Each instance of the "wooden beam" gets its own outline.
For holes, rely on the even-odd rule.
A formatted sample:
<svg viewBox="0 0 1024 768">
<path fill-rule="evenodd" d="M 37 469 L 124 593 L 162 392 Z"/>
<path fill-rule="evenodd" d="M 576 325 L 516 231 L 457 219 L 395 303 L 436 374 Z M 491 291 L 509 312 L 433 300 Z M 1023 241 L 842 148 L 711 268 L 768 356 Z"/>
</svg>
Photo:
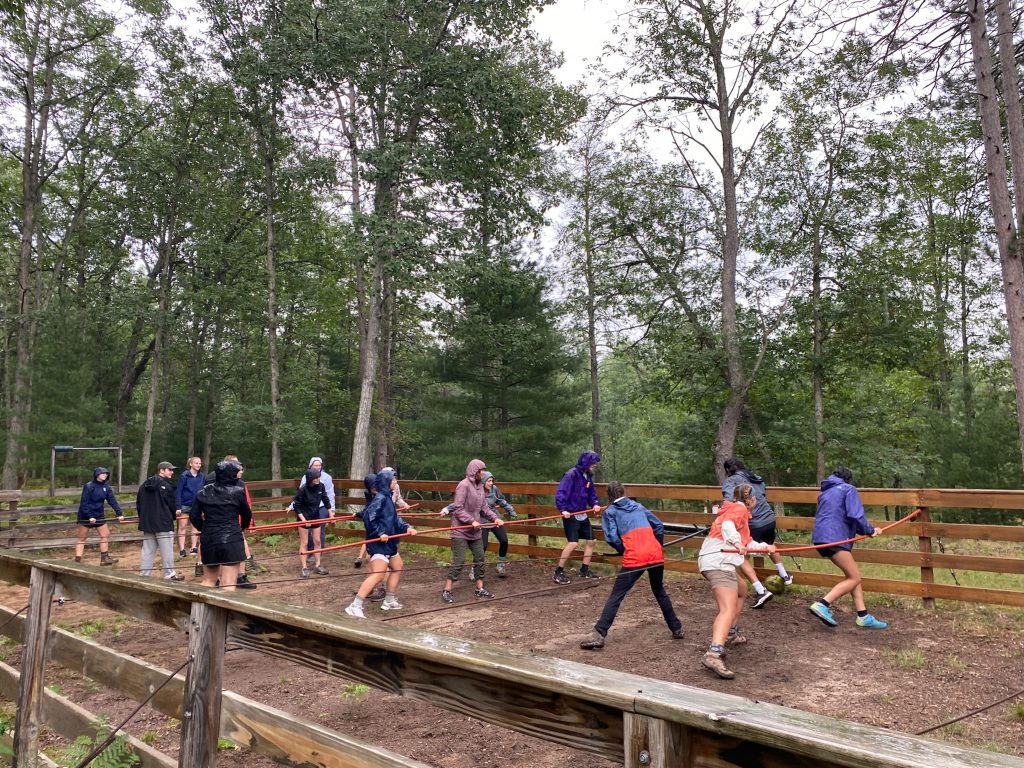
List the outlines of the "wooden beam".
<svg viewBox="0 0 1024 768">
<path fill-rule="evenodd" d="M 186 675 L 179 759 L 179 768 L 214 768 L 217 759 L 220 724 L 224 650 L 226 637 L 227 612 L 223 609 L 201 603 L 193 603 L 190 620 L 188 651 L 191 661 Z"/>
<path fill-rule="evenodd" d="M 56 584 L 56 574 L 41 567 L 32 568 L 29 583 L 29 603 L 26 621 L 27 627 L 21 661 L 22 672 L 17 699 L 14 742 L 14 765 L 23 768 L 33 768 L 39 764 L 39 730 L 42 723 L 46 641 L 51 606 Z"/>
<path fill-rule="evenodd" d="M 691 730 L 679 724 L 632 713 L 625 713 L 624 725 L 625 751 L 624 768 L 694 768 L 697 764 L 693 750 Z"/>
</svg>

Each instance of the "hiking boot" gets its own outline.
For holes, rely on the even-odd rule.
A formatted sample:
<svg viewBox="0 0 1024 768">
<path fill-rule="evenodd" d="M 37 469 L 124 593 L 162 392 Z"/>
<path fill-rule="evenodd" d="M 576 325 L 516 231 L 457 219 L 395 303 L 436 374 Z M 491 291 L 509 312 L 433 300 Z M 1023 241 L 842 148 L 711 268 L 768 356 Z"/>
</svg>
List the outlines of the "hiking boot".
<svg viewBox="0 0 1024 768">
<path fill-rule="evenodd" d="M 442 601 L 447 604 L 452 604 L 454 601 L 453 593 L 449 590 L 443 590 L 441 596 Z"/>
<path fill-rule="evenodd" d="M 596 579 L 600 578 L 596 573 L 592 571 L 589 565 L 583 565 L 580 569 L 580 577 L 584 579 Z"/>
<path fill-rule="evenodd" d="M 111 558 L 108 552 L 103 552 L 100 556 L 100 566 L 111 566 L 118 561 Z"/>
<path fill-rule="evenodd" d="M 368 598 L 370 601 L 377 602 L 384 600 L 386 596 L 386 589 L 383 583 L 375 587 Z"/>
<path fill-rule="evenodd" d="M 353 563 L 353 567 L 357 568 L 357 569 L 362 567 L 363 563 L 363 562 L 362 558 L 356 558 Z"/>
<path fill-rule="evenodd" d="M 772 592 L 766 590 L 766 591 L 756 596 L 752 606 L 753 609 L 762 609 L 774 596 Z"/>
<path fill-rule="evenodd" d="M 485 588 L 480 588 L 475 590 L 474 589 L 474 594 L 477 598 L 486 599 L 490 599 L 495 596 Z"/>
<path fill-rule="evenodd" d="M 732 671 L 727 668 L 720 653 L 709 651 L 702 656 L 701 661 L 702 665 L 708 669 L 716 673 L 720 678 L 727 679 L 732 679 L 736 676 Z"/>
<path fill-rule="evenodd" d="M 164 577 L 164 580 L 169 581 L 177 582 L 184 581 L 185 577 L 175 572 L 171 574 Z"/>
<path fill-rule="evenodd" d="M 809 610 L 824 623 L 830 627 L 834 627 L 838 626 L 838 622 L 833 616 L 829 607 L 819 602 L 814 602 L 809 606 Z"/>
<path fill-rule="evenodd" d="M 595 628 L 583 641 L 580 642 L 580 649 L 595 650 L 603 648 L 605 644 L 605 636 L 601 635 Z"/>
<path fill-rule="evenodd" d="M 553 581 L 558 584 L 563 585 L 569 584 L 571 580 L 569 578 L 566 574 L 563 569 L 557 569 L 553 576 Z"/>
<path fill-rule="evenodd" d="M 317 565 L 312 571 L 317 575 L 325 576 L 329 574 L 329 570 L 321 565 Z"/>
<path fill-rule="evenodd" d="M 303 567 L 300 572 L 300 577 L 303 579 L 308 579 L 310 576 L 310 569 Z"/>
<path fill-rule="evenodd" d="M 671 636 L 673 640 L 680 640 L 684 639 L 684 630 L 681 628 L 672 631 Z"/>
<path fill-rule="evenodd" d="M 507 574 L 507 562 L 500 559 L 496 567 L 496 571 L 499 578 L 506 578 Z"/>
<path fill-rule="evenodd" d="M 186 549 L 182 548 L 179 552 L 179 558 L 186 558 L 188 553 Z"/>
<path fill-rule="evenodd" d="M 236 587 L 242 589 L 256 589 L 257 585 L 249 580 L 246 573 L 240 573 L 236 580 Z"/>
<path fill-rule="evenodd" d="M 198 578 L 202 578 L 204 574 L 204 568 L 202 564 L 196 564 L 194 571 L 194 575 Z"/>
<path fill-rule="evenodd" d="M 792 585 L 794 580 L 792 574 L 787 574 L 783 579 L 783 584 L 787 587 Z"/>
<path fill-rule="evenodd" d="M 403 605 L 395 598 L 386 598 L 381 604 L 381 610 L 388 611 L 403 609 Z"/>
<path fill-rule="evenodd" d="M 345 613 L 350 616 L 358 618 L 366 618 L 362 607 L 352 603 L 345 608 Z"/>
<path fill-rule="evenodd" d="M 888 624 L 877 619 L 873 615 L 870 614 L 856 619 L 856 624 L 858 627 L 870 629 L 882 630 L 887 628 Z"/>
<path fill-rule="evenodd" d="M 726 645 L 743 645 L 748 643 L 748 638 L 740 633 L 739 629 L 731 629 L 726 640 Z"/>
<path fill-rule="evenodd" d="M 79 563 L 83 562 L 82 561 L 82 557 L 80 556 L 75 556 L 74 558 L 74 562 Z"/>
</svg>

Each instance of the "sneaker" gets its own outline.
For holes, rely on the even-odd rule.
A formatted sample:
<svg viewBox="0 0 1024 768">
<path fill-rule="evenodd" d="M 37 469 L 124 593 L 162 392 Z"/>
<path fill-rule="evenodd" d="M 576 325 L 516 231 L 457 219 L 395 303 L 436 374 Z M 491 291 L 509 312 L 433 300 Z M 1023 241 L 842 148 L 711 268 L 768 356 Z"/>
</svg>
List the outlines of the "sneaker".
<svg viewBox="0 0 1024 768">
<path fill-rule="evenodd" d="M 833 616 L 829 607 L 818 602 L 814 602 L 809 606 L 809 610 L 818 618 L 827 625 L 831 627 L 835 627 L 838 626 L 838 622 Z"/>
<path fill-rule="evenodd" d="M 368 598 L 370 601 L 377 602 L 384 600 L 386 596 L 386 590 L 384 584 L 380 584 L 372 591 Z"/>
<path fill-rule="evenodd" d="M 787 587 L 792 585 L 794 581 L 792 574 L 787 574 L 783 579 L 783 584 Z"/>
<path fill-rule="evenodd" d="M 74 558 L 74 562 L 79 563 L 83 562 L 82 561 L 82 557 L 80 556 L 75 556 Z"/>
<path fill-rule="evenodd" d="M 872 629 L 883 630 L 887 628 L 888 624 L 877 619 L 873 615 L 870 614 L 856 619 L 856 624 L 858 627 Z"/>
<path fill-rule="evenodd" d="M 349 605 L 345 608 L 345 613 L 350 616 L 357 618 L 366 618 L 362 607 L 358 606 L 353 603 Z"/>
<path fill-rule="evenodd" d="M 748 643 L 748 638 L 740 633 L 737 629 L 736 631 L 730 631 L 726 640 L 726 645 L 743 645 Z"/>
<path fill-rule="evenodd" d="M 681 628 L 673 631 L 671 636 L 673 640 L 680 640 L 684 639 L 684 630 Z"/>
<path fill-rule="evenodd" d="M 453 593 L 449 590 L 443 590 L 441 596 L 442 601 L 447 604 L 452 604 L 454 601 Z"/>
<path fill-rule="evenodd" d="M 580 643 L 580 649 L 595 650 L 603 648 L 605 643 L 605 637 L 602 635 L 595 629 L 582 641 Z"/>
<path fill-rule="evenodd" d="M 257 585 L 249 580 L 246 573 L 240 573 L 236 580 L 236 587 L 242 589 L 256 589 Z"/>
<path fill-rule="evenodd" d="M 570 583 L 569 577 L 565 574 L 564 570 L 557 570 L 553 576 L 553 581 L 558 584 L 565 585 Z"/>
<path fill-rule="evenodd" d="M 310 571 L 309 569 L 305 567 L 301 569 L 300 576 L 303 579 L 308 579 L 310 576 Z"/>
<path fill-rule="evenodd" d="M 179 552 L 179 558 L 186 558 L 188 553 L 186 549 L 182 548 Z"/>
<path fill-rule="evenodd" d="M 762 609 L 774 596 L 772 592 L 766 590 L 763 594 L 757 595 L 752 606 L 753 609 Z"/>
<path fill-rule="evenodd" d="M 580 577 L 586 579 L 598 579 L 599 577 L 596 573 L 592 571 L 588 565 L 583 565 L 580 570 Z"/>
<path fill-rule="evenodd" d="M 702 656 L 701 661 L 703 666 L 715 672 L 720 678 L 727 679 L 732 679 L 736 676 L 732 671 L 727 668 L 720 653 L 709 651 Z"/>
<path fill-rule="evenodd" d="M 171 574 L 164 577 L 164 580 L 169 581 L 177 582 L 184 581 L 185 577 L 175 572 Z"/>
<path fill-rule="evenodd" d="M 198 551 L 197 547 L 192 547 L 190 550 L 190 554 L 195 555 L 199 554 L 198 553 Z"/>
<path fill-rule="evenodd" d="M 324 576 L 329 574 L 329 570 L 321 565 L 317 565 L 313 570 L 314 573 L 318 575 Z"/>
<path fill-rule="evenodd" d="M 506 561 L 500 560 L 496 566 L 496 571 L 499 578 L 506 578 L 507 574 L 507 565 Z"/>
<path fill-rule="evenodd" d="M 403 606 L 397 599 L 393 598 L 389 599 L 385 598 L 385 599 L 381 604 L 381 610 L 388 611 L 399 610 L 403 609 Z"/>
<path fill-rule="evenodd" d="M 490 599 L 495 596 L 485 588 L 480 588 L 475 590 L 474 589 L 474 594 L 477 598 L 486 599 Z"/>
<path fill-rule="evenodd" d="M 194 571 L 194 575 L 198 578 L 202 578 L 204 574 L 204 568 L 202 564 L 196 564 Z"/>
<path fill-rule="evenodd" d="M 356 558 L 354 561 L 353 566 L 358 569 L 362 567 L 363 563 L 363 562 L 362 558 Z"/>
</svg>

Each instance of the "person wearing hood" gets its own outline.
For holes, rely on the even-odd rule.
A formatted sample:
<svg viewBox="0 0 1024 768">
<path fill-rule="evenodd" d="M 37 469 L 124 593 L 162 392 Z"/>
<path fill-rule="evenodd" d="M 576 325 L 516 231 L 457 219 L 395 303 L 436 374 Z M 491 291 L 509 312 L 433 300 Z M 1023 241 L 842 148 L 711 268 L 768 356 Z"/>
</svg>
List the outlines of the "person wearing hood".
<svg viewBox="0 0 1024 768">
<path fill-rule="evenodd" d="M 306 518 L 312 520 L 333 517 L 333 512 L 336 508 L 336 498 L 332 476 L 323 469 L 323 459 L 319 456 L 312 456 L 307 465 L 307 472 L 300 480 L 300 491 L 307 481 L 307 477 L 310 470 L 318 472 L 321 484 L 324 488 L 326 496 L 330 503 L 319 507 L 316 515 Z M 326 547 L 326 525 L 312 527 L 307 531 L 308 541 L 304 548 L 308 551 Z M 311 554 L 306 557 L 305 568 L 315 564 L 319 566 L 319 557 Z M 289 509 L 294 510 L 293 506 L 289 504 Z M 319 537 L 319 548 L 316 544 Z"/>
<path fill-rule="evenodd" d="M 507 520 L 514 520 L 518 517 L 513 506 L 507 501 L 496 484 L 492 473 L 485 471 L 483 475 L 483 483 L 486 494 L 486 504 L 497 515 L 499 506 L 503 509 Z M 488 527 L 483 528 L 481 537 L 484 550 L 486 551 L 488 544 L 488 538 L 492 530 L 499 544 L 499 558 L 496 568 L 497 575 L 501 578 L 506 578 L 508 570 L 507 557 L 509 543 L 508 534 L 504 526 L 492 528 Z"/>
<path fill-rule="evenodd" d="M 368 568 L 370 572 L 359 588 L 351 604 L 345 608 L 346 615 L 365 619 L 364 605 L 372 591 L 381 583 L 385 583 L 385 597 L 380 608 L 385 611 L 398 610 L 404 608 L 397 599 L 397 590 L 404 564 L 398 551 L 399 541 L 393 537 L 402 534 L 415 535 L 416 530 L 400 518 L 392 497 L 393 490 L 397 482 L 392 472 L 383 470 L 374 476 L 374 496 L 363 512 L 363 522 L 366 533 L 366 544 L 369 561 Z"/>
<path fill-rule="evenodd" d="M 451 534 L 452 561 L 442 593 L 442 602 L 449 604 L 454 602 L 453 589 L 454 583 L 459 579 L 468 550 L 473 554 L 472 576 L 475 580 L 476 588 L 474 593 L 477 598 L 492 598 L 493 594 L 486 589 L 484 582 L 484 549 L 481 534 L 482 520 L 502 528 L 504 522 L 487 504 L 483 478 L 487 466 L 481 459 L 473 459 L 467 464 L 466 477 L 456 486 L 453 502 L 449 507 L 452 527 Z"/>
<path fill-rule="evenodd" d="M 564 569 L 567 561 L 582 538 L 585 542 L 584 552 L 580 572 L 581 578 L 598 578 L 589 567 L 596 540 L 588 513 L 600 511 L 594 482 L 593 467 L 601 461 L 599 454 L 592 451 L 584 451 L 580 456 L 576 466 L 566 472 L 558 485 L 555 496 L 555 504 L 563 518 L 563 527 L 567 542 L 562 552 L 553 576 L 554 581 L 559 584 L 569 584 L 570 580 Z"/>
<path fill-rule="evenodd" d="M 843 573 L 844 579 L 838 583 L 822 598 L 817 598 L 808 609 L 827 626 L 834 627 L 839 624 L 831 612 L 831 605 L 842 596 L 851 593 L 857 612 L 856 626 L 869 629 L 886 629 L 888 624 L 877 619 L 867 611 L 861 583 L 862 577 L 852 552 L 853 542 L 838 543 L 861 535 L 878 536 L 882 530 L 873 526 L 866 518 L 863 505 L 856 487 L 852 485 L 853 472 L 844 466 L 836 466 L 831 475 L 822 482 L 811 540 L 814 545 L 831 544 L 817 549 L 818 555 L 830 559 Z"/>
<path fill-rule="evenodd" d="M 395 476 L 392 485 L 392 499 L 396 509 L 399 512 L 412 506 L 403 498 L 399 483 L 397 470 L 389 466 L 381 469 L 380 472 L 390 472 Z M 367 505 L 373 496 L 372 483 L 370 479 L 376 476 L 372 473 L 364 477 L 364 485 L 367 485 L 366 500 Z M 361 568 L 367 553 L 365 543 L 361 548 L 353 564 L 355 568 Z M 383 583 L 370 596 L 371 601 L 379 601 L 384 598 Z"/>
<path fill-rule="evenodd" d="M 143 537 L 140 565 L 140 574 L 147 577 L 151 575 L 157 550 L 159 550 L 164 569 L 164 579 L 170 581 L 183 581 L 184 577 L 177 574 L 174 565 L 174 526 L 177 509 L 175 486 L 172 482 L 175 465 L 165 461 L 158 464 L 158 472 L 139 486 L 136 502 L 139 523 L 138 527 Z"/>
<path fill-rule="evenodd" d="M 290 506 L 295 511 L 298 521 L 307 522 L 333 518 L 334 514 L 333 499 L 328 493 L 326 485 L 322 481 L 322 473 L 315 468 L 310 468 L 306 472 Z M 321 534 L 326 527 L 326 523 L 318 525 L 307 525 L 298 527 L 299 537 L 300 576 L 304 579 L 308 579 L 310 575 L 310 557 L 314 565 L 313 572 L 319 575 L 328 575 L 329 571 L 321 565 L 321 554 L 318 550 L 306 555 L 309 550 L 323 549 L 323 544 L 317 547 L 316 542 L 323 540 L 322 535 L 318 535 L 316 529 L 320 528 Z"/>
<path fill-rule="evenodd" d="M 200 556 L 203 567 L 202 585 L 212 587 L 219 581 L 223 590 L 234 591 L 238 582 L 240 567 L 246 556 L 242 531 L 252 523 L 252 512 L 246 488 L 239 480 L 244 467 L 235 460 L 224 460 L 216 465 L 212 483 L 208 483 L 198 492 L 189 516 L 190 522 L 200 533 Z"/>
<path fill-rule="evenodd" d="M 606 540 L 622 557 L 622 565 L 600 617 L 591 633 L 579 646 L 584 649 L 596 650 L 604 647 L 606 637 L 624 598 L 646 571 L 652 590 L 673 639 L 683 639 L 684 635 L 681 622 L 677 616 L 664 584 L 663 523 L 644 506 L 626 496 L 623 485 L 615 480 L 608 484 L 607 492 L 610 503 L 603 512 L 601 525 Z"/>
<path fill-rule="evenodd" d="M 92 528 L 97 528 L 100 538 L 100 566 L 112 566 L 116 561 L 109 556 L 109 540 L 110 532 L 104 517 L 104 503 L 106 502 L 116 514 L 118 522 L 124 522 L 124 515 L 108 482 L 109 470 L 103 467 L 95 467 L 93 474 L 93 479 L 84 485 L 77 514 L 77 533 L 75 549 L 75 562 L 82 562 L 88 531 Z"/>
<path fill-rule="evenodd" d="M 723 499 L 727 501 L 732 499 L 736 487 L 741 484 L 750 485 L 757 500 L 749 525 L 750 534 L 753 541 L 768 544 L 774 544 L 776 540 L 776 517 L 773 507 L 766 501 L 766 486 L 763 478 L 745 466 L 744 462 L 737 458 L 729 458 L 723 462 L 723 468 L 727 476 L 722 487 Z M 744 561 L 741 570 L 751 583 L 755 591 L 755 599 L 752 608 L 761 609 L 774 596 L 763 585 L 749 561 Z M 786 570 L 780 553 L 771 553 L 771 559 L 786 586 L 793 584 L 793 578 Z"/>
<path fill-rule="evenodd" d="M 255 569 L 255 562 L 245 535 L 244 530 L 249 524 L 243 527 L 243 534 L 242 534 L 245 558 L 240 565 L 236 581 L 236 586 L 241 589 L 256 589 L 257 585 L 248 578 L 246 571 L 246 564 Z M 233 462 L 238 464 L 239 470 L 234 483 L 242 488 L 248 505 L 252 508 L 252 499 L 248 489 L 242 477 L 245 468 L 236 454 L 228 454 L 224 456 L 223 462 Z M 202 578 L 204 574 L 202 561 L 200 556 L 195 567 L 195 573 L 197 577 Z M 213 484 L 216 477 L 214 473 L 207 473 L 203 486 Z M 251 524 L 254 517 L 250 521 Z"/>
</svg>

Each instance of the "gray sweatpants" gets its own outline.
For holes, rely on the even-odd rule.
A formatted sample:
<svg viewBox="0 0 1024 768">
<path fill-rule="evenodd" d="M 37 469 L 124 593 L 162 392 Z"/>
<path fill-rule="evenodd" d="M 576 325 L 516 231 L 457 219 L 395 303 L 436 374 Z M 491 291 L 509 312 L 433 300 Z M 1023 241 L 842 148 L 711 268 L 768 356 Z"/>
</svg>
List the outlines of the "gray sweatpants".
<svg viewBox="0 0 1024 768">
<path fill-rule="evenodd" d="M 145 576 L 150 576 L 154 564 L 156 552 L 159 547 L 161 559 L 164 566 L 164 578 L 169 577 L 175 573 L 174 562 L 174 530 L 156 533 L 143 532 L 143 538 L 140 568 L 140 575 Z"/>
</svg>

